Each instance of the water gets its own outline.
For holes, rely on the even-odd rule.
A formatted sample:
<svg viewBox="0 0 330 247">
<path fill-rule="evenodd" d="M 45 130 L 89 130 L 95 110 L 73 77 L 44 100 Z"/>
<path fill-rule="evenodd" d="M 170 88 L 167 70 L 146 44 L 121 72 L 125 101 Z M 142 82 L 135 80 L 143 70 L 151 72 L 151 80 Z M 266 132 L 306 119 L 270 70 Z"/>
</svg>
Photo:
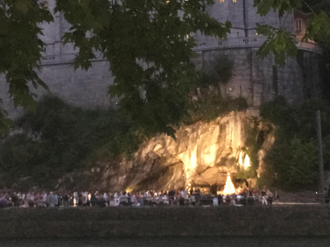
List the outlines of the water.
<svg viewBox="0 0 330 247">
<path fill-rule="evenodd" d="M 330 246 L 330 238 L 273 238 L 241 238 L 243 237 L 235 238 L 208 238 L 205 237 L 201 238 L 142 238 L 120 239 L 94 239 L 58 240 L 53 239 L 37 240 L 0 240 L 0 246 L 3 247 L 110 247 L 176 247 L 174 246 L 183 247 L 237 247 L 241 246 L 248 247 L 309 247 L 313 246 L 322 247 L 326 247 Z"/>
</svg>

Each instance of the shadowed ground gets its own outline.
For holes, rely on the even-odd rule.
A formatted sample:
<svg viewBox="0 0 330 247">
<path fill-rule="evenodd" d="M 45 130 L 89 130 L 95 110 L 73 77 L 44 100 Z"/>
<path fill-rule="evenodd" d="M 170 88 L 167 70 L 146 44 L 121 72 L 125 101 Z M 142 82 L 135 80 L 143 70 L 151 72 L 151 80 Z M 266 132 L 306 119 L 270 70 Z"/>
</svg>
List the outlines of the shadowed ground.
<svg viewBox="0 0 330 247">
<path fill-rule="evenodd" d="M 308 247 L 312 246 L 323 247 L 328 247 L 330 244 L 330 238 L 160 238 L 140 238 L 136 239 L 132 238 L 130 239 L 117 239 L 109 240 L 111 239 L 79 240 L 22 240 L 18 241 L 12 240 L 1 241 L 1 247 L 62 247 L 123 247 L 137 246 L 142 247 L 172 247 L 176 246 L 183 247 L 234 247 L 238 246 L 253 247 L 279 247 L 277 246 L 286 247 Z"/>
</svg>

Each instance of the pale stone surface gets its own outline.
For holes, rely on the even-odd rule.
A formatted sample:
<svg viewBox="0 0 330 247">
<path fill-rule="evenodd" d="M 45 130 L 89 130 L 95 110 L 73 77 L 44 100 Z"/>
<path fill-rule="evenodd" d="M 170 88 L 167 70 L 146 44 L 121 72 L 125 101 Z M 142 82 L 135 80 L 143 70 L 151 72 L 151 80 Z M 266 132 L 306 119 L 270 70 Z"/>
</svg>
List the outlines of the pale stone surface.
<svg viewBox="0 0 330 247">
<path fill-rule="evenodd" d="M 102 167 L 100 174 L 101 178 L 91 186 L 100 189 L 105 189 L 110 191 L 156 189 L 160 189 L 183 188 L 189 184 L 208 186 L 214 184 L 221 186 L 225 184 L 227 173 L 236 174 L 239 155 L 242 147 L 244 147 L 248 131 L 252 128 L 253 124 L 252 118 L 255 113 L 248 111 L 244 112 L 232 112 L 213 121 L 207 123 L 203 122 L 198 122 L 189 126 L 182 126 L 176 133 L 176 141 L 165 135 L 158 135 L 147 142 L 142 144 L 137 152 L 133 155 L 133 159 L 129 161 L 124 159 L 119 162 L 107 161 L 101 161 L 97 164 Z M 267 150 L 273 143 L 273 128 L 267 125 L 260 125 L 260 130 L 267 130 L 262 150 Z"/>
</svg>

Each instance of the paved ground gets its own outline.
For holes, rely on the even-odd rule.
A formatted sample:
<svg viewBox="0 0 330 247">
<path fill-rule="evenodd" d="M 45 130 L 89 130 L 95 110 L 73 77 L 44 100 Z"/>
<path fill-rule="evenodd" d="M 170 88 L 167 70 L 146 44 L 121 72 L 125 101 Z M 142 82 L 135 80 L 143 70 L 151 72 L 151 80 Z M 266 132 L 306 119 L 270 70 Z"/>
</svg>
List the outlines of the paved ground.
<svg viewBox="0 0 330 247">
<path fill-rule="evenodd" d="M 262 239 L 254 238 L 181 238 L 159 239 L 148 239 L 142 238 L 140 239 L 126 239 L 104 240 L 31 240 L 17 241 L 13 240 L 3 241 L 0 242 L 0 247 L 110 247 L 166 247 L 238 247 L 242 246 L 247 247 L 312 247 L 330 247 L 330 238 L 260 238 Z"/>
</svg>

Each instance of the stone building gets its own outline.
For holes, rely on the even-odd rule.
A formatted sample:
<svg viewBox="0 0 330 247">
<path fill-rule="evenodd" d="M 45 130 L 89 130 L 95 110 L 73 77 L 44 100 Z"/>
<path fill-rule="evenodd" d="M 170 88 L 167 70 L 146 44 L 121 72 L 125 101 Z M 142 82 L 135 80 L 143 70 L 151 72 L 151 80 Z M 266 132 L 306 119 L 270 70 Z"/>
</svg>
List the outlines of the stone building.
<svg viewBox="0 0 330 247">
<path fill-rule="evenodd" d="M 266 17 L 260 17 L 251 0 L 216 0 L 214 5 L 207 9 L 211 16 L 222 22 L 228 20 L 232 22 L 231 32 L 224 41 L 213 37 L 205 37 L 198 34 L 194 34 L 197 44 L 195 50 L 197 54 L 196 65 L 200 68 L 206 67 L 215 59 L 220 56 L 227 56 L 234 64 L 233 76 L 227 85 L 222 85 L 222 93 L 236 97 L 241 95 L 247 99 L 250 106 L 256 109 L 263 102 L 271 100 L 275 95 L 283 95 L 291 102 L 298 102 L 307 97 L 319 96 L 321 92 L 320 87 L 321 80 L 319 74 L 319 62 L 321 54 L 314 43 L 297 42 L 299 49 L 299 59 L 287 59 L 285 66 L 279 66 L 274 63 L 273 57 L 262 59 L 258 58 L 257 53 L 258 49 L 266 39 L 256 33 L 256 23 L 267 24 L 276 27 L 284 27 L 291 32 L 297 32 L 298 19 L 294 23 L 294 15 L 292 14 L 279 18 L 277 12 L 270 12 Z M 112 103 L 106 89 L 113 82 L 108 62 L 100 58 L 92 61 L 92 68 L 87 71 L 73 69 L 72 62 L 77 52 L 71 43 L 64 45 L 61 38 L 70 26 L 59 12 L 54 15 L 54 22 L 42 24 L 44 34 L 42 38 L 48 47 L 42 58 L 41 67 L 39 74 L 49 87 L 52 93 L 60 97 L 72 105 L 89 108 L 106 108 Z M 11 118 L 15 118 L 19 112 L 14 110 L 12 103 L 7 94 L 8 86 L 0 77 L 0 97 L 3 101 L 3 105 L 8 111 Z M 49 0 L 44 2 L 51 11 L 55 8 L 55 0 Z M 44 91 L 40 90 L 37 94 L 42 95 Z"/>
<path fill-rule="evenodd" d="M 206 66 L 218 56 L 226 56 L 234 62 L 234 75 L 227 85 L 223 86 L 223 93 L 229 95 L 236 97 L 240 95 L 246 98 L 252 107 L 257 108 L 264 102 L 271 100 L 274 96 L 283 95 L 290 102 L 299 102 L 308 97 L 319 97 L 321 94 L 321 80 L 319 70 L 319 66 L 321 53 L 317 45 L 313 42 L 301 42 L 301 38 L 304 33 L 305 29 L 297 30 L 297 24 L 301 23 L 301 27 L 305 27 L 305 19 L 300 18 L 304 13 L 289 14 L 279 18 L 278 13 L 271 11 L 266 17 L 261 17 L 257 14 L 257 10 L 253 5 L 253 1 L 247 0 L 217 0 L 213 6 L 209 7 L 208 11 L 211 16 L 222 22 L 229 20 L 232 24 L 232 29 L 226 40 L 221 40 L 211 37 L 206 37 L 196 34 L 197 46 L 195 49 L 198 55 L 197 64 L 202 68 Z M 279 66 L 274 63 L 274 58 L 270 56 L 264 59 L 260 59 L 257 55 L 258 48 L 265 42 L 265 37 L 257 34 L 256 27 L 256 23 L 263 25 L 268 25 L 278 28 L 283 27 L 287 30 L 298 36 L 297 43 L 299 50 L 299 54 L 297 59 L 287 58 L 285 66 Z"/>
</svg>

